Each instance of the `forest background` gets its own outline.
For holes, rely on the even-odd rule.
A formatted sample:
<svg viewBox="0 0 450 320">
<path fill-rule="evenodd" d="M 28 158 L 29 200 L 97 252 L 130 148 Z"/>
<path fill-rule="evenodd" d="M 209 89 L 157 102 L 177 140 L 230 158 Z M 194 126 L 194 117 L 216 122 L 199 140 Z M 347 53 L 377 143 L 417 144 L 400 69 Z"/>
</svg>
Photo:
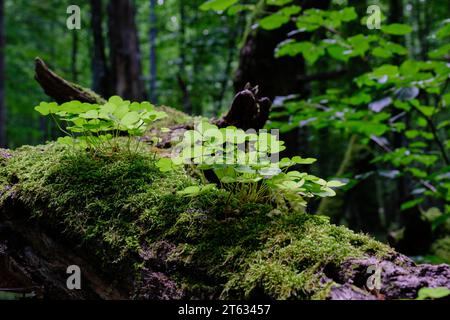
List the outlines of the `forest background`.
<svg viewBox="0 0 450 320">
<path fill-rule="evenodd" d="M 192 115 L 216 118 L 227 110 L 235 94 L 248 82 L 259 86 L 261 95 L 269 97 L 274 103 L 268 127 L 279 129 L 288 147 L 286 155 L 309 155 L 318 159 L 312 170 L 320 176 L 344 180 L 348 184 L 334 199 L 310 203 L 309 211 L 331 216 L 334 222 L 344 224 L 357 231 L 367 232 L 421 261 L 450 263 L 450 182 L 449 141 L 450 3 L 446 0 L 322 0 L 209 0 L 122 0 L 44 1 L 0 0 L 0 147 L 15 148 L 26 144 L 37 145 L 56 138 L 61 134 L 52 122 L 42 117 L 33 109 L 39 102 L 49 100 L 34 79 L 34 60 L 38 55 L 56 72 L 66 79 L 90 88 L 105 97 L 117 94 L 124 98 L 173 107 Z M 81 29 L 67 29 L 68 5 L 79 5 Z M 373 26 L 374 20 L 369 21 L 375 6 L 380 10 L 380 27 Z"/>
</svg>

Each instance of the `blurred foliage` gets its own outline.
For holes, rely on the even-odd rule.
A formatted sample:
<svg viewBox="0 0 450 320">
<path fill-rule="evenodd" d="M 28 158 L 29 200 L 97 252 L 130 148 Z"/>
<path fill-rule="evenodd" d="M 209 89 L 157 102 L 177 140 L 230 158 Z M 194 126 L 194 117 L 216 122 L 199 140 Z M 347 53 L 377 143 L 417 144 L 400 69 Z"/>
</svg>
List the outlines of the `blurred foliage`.
<svg viewBox="0 0 450 320">
<path fill-rule="evenodd" d="M 66 8 L 73 2 L 67 1 L 48 0 L 42 1 L 6 0 L 5 8 L 6 30 L 6 103 L 8 111 L 7 133 L 10 147 L 15 147 L 25 144 L 36 144 L 55 138 L 59 132 L 52 123 L 39 118 L 32 108 L 39 101 L 50 101 L 34 79 L 34 58 L 39 55 L 56 72 L 66 79 L 87 86 L 91 85 L 91 63 L 93 42 L 91 33 L 89 0 L 80 0 L 75 3 L 81 7 L 81 30 L 68 30 L 66 26 Z M 181 74 L 187 87 L 194 114 L 216 115 L 227 108 L 233 94 L 232 86 L 232 71 L 237 67 L 238 45 L 245 26 L 245 19 L 235 16 L 218 16 L 211 12 L 202 12 L 198 10 L 202 0 L 183 1 L 171 0 L 159 0 L 156 7 L 157 25 L 157 103 L 182 108 L 182 92 L 176 77 Z M 149 88 L 149 7 L 149 1 L 145 0 L 134 1 L 136 8 L 136 18 L 141 44 L 141 57 L 146 88 Z M 76 80 L 72 70 L 72 53 L 74 42 L 73 33 L 77 33 Z M 103 1 L 103 28 L 105 40 L 107 43 L 107 1 Z M 184 32 L 182 36 L 180 10 L 181 5 L 185 7 L 183 20 Z M 185 56 L 183 70 L 180 71 L 181 55 Z"/>
<path fill-rule="evenodd" d="M 356 136 L 357 144 L 368 145 L 375 170 L 356 175 L 351 171 L 339 172 L 340 178 L 348 178 L 354 187 L 375 174 L 386 180 L 392 181 L 391 186 L 401 180 L 406 187 L 406 194 L 398 205 L 400 211 L 419 210 L 424 213 L 433 206 L 438 213 L 431 225 L 433 231 L 450 216 L 450 162 L 449 158 L 450 106 L 449 80 L 450 72 L 450 22 L 445 1 L 399 1 L 402 16 L 391 18 L 381 14 L 381 29 L 370 28 L 365 5 L 353 7 L 351 1 L 334 1 L 328 10 L 304 9 L 294 0 L 266 0 L 266 13 L 257 22 L 258 27 L 270 31 L 288 25 L 292 30 L 274 51 L 276 57 L 301 57 L 307 62 L 309 74 L 344 70 L 343 75 L 334 80 L 310 85 L 310 93 L 307 97 L 295 95 L 278 98 L 279 102 L 271 116 L 270 128 L 278 128 L 283 132 L 300 129 L 305 131 L 316 144 L 326 131 L 327 141 L 324 145 L 328 150 L 325 154 L 334 156 L 331 142 L 345 151 L 345 142 Z M 221 2 L 228 12 L 245 2 L 210 1 L 217 8 Z M 390 6 L 397 1 L 379 2 L 382 12 L 389 14 Z M 308 40 L 300 35 L 310 33 Z"/>
<path fill-rule="evenodd" d="M 33 106 L 39 101 L 49 100 L 34 79 L 34 59 L 37 55 L 49 62 L 50 66 L 68 80 L 73 80 L 73 75 L 71 71 L 71 50 L 73 37 L 66 26 L 67 15 L 66 10 L 69 2 L 53 0 L 40 1 L 8 0 L 5 3 L 6 45 L 5 49 L 6 61 L 6 86 L 5 90 L 7 111 L 7 134 L 10 146 L 15 147 L 24 144 L 35 144 L 50 138 L 54 129 L 50 123 L 39 119 L 39 115 L 33 110 Z M 87 19 L 82 19 L 82 29 L 77 31 L 78 35 L 77 76 L 78 82 L 90 84 L 90 33 L 87 23 Z M 88 9 L 87 1 L 79 1 L 82 11 L 86 13 Z"/>
</svg>

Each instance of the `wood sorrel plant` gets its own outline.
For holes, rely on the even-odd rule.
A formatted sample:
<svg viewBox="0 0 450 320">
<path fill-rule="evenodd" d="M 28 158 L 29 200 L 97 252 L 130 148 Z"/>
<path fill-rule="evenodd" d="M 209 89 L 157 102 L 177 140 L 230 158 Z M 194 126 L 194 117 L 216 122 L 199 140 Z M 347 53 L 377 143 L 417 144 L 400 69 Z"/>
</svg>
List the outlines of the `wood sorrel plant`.
<svg viewBox="0 0 450 320">
<path fill-rule="evenodd" d="M 279 140 L 276 135 L 263 130 L 257 134 L 254 130 L 245 132 L 235 127 L 220 128 L 207 122 L 201 122 L 192 130 L 186 131 L 181 142 L 175 147 L 171 158 L 163 158 L 156 162 L 161 171 L 171 171 L 182 165 L 193 166 L 198 169 L 205 186 L 192 186 L 178 192 L 183 195 L 192 197 L 211 189 L 213 185 L 206 183 L 205 171 L 212 171 L 216 176 L 220 188 L 225 189 L 239 198 L 241 202 L 267 202 L 276 200 L 281 197 L 289 203 L 305 207 L 307 198 L 335 196 L 335 191 L 331 188 L 343 186 L 342 181 L 327 181 L 304 172 L 294 171 L 287 171 L 293 166 L 299 164 L 313 164 L 317 159 L 296 157 L 279 159 L 279 153 L 285 149 L 284 142 Z"/>
<path fill-rule="evenodd" d="M 156 111 L 153 105 L 148 102 L 141 103 L 124 100 L 118 96 L 114 96 L 109 99 L 107 103 L 101 105 L 97 104 L 83 103 L 76 101 L 71 101 L 60 105 L 54 102 L 42 102 L 34 109 L 44 116 L 51 116 L 60 130 L 66 134 L 67 136 L 58 139 L 58 142 L 66 144 L 76 144 L 84 148 L 96 151 L 101 149 L 110 148 L 114 150 L 118 148 L 117 142 L 117 138 L 125 132 L 128 137 L 127 147 L 130 152 L 131 139 L 137 136 L 141 136 L 147 129 L 150 124 L 157 120 L 167 116 L 165 112 Z"/>
</svg>

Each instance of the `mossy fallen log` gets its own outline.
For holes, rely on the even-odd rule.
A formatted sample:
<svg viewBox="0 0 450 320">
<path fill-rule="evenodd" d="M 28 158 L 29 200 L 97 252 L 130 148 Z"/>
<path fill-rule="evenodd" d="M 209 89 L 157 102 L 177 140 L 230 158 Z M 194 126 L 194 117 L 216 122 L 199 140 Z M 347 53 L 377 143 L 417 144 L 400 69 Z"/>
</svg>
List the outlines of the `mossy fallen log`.
<svg viewBox="0 0 450 320">
<path fill-rule="evenodd" d="M 0 267 L 3 281 L 14 278 L 15 285 L 40 288 L 40 296 L 50 298 L 108 299 L 121 298 L 152 299 L 247 299 L 258 298 L 281 299 L 379 299 L 414 298 L 421 287 L 450 286 L 450 269 L 448 265 L 415 265 L 411 260 L 368 236 L 355 233 L 344 227 L 330 224 L 327 217 L 276 209 L 267 204 L 251 203 L 241 205 L 236 201 L 231 201 L 232 215 L 224 212 L 227 194 L 217 189 L 188 200 L 176 194 L 178 190 L 200 183 L 183 170 L 163 173 L 156 168 L 154 155 L 144 148 L 135 155 L 123 150 L 113 154 L 92 155 L 52 143 L 44 146 L 26 146 L 14 151 L 1 150 L 0 155 Z M 65 281 L 67 265 L 80 265 L 83 277 L 83 290 L 67 290 Z M 381 288 L 369 290 L 367 284 L 374 267 L 381 268 Z M 15 265 L 13 270 L 4 267 Z"/>
<path fill-rule="evenodd" d="M 128 147 L 112 152 L 87 153 L 69 146 L 50 143 L 42 146 L 25 146 L 15 150 L 0 150 L 0 288 L 30 288 L 38 298 L 77 299 L 376 299 L 415 298 L 421 287 L 450 287 L 450 267 L 446 265 L 416 265 L 408 258 L 370 237 L 330 223 L 329 218 L 260 203 L 241 203 L 222 190 L 212 189 L 194 198 L 184 198 L 176 192 L 201 183 L 183 169 L 162 173 L 155 165 L 158 155 L 168 151 L 142 145 L 133 154 Z M 244 127 L 250 119 L 263 121 L 268 111 L 267 100 L 258 98 L 251 90 L 244 95 L 247 106 L 259 112 L 246 118 L 238 112 L 243 104 L 236 103 L 223 119 L 227 122 L 240 120 Z M 192 122 L 192 118 L 169 108 L 163 108 L 171 116 L 158 126 L 176 128 Z M 68 265 L 79 265 L 82 273 L 82 290 L 69 290 L 66 285 Z M 157 127 L 148 134 L 160 133 Z"/>
</svg>

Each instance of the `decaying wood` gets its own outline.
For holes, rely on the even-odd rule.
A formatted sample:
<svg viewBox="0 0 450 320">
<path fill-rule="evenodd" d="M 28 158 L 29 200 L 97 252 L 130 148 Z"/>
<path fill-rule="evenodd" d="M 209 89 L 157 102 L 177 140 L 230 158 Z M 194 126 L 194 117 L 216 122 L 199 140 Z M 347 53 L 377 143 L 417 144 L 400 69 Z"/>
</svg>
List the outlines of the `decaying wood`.
<svg viewBox="0 0 450 320">
<path fill-rule="evenodd" d="M 55 100 L 56 102 L 61 103 L 67 102 L 73 100 L 77 100 L 81 102 L 92 103 L 104 103 L 105 100 L 93 92 L 78 85 L 68 81 L 63 78 L 50 69 L 43 60 L 38 57 L 35 60 L 35 78 L 47 95 Z"/>
<path fill-rule="evenodd" d="M 404 255 L 395 252 L 389 259 L 379 259 L 375 257 L 367 257 L 360 259 L 349 259 L 340 265 L 339 270 L 329 270 L 328 273 L 333 280 L 342 285 L 334 287 L 330 292 L 330 300 L 379 300 L 402 299 L 416 299 L 419 288 L 428 287 L 432 288 L 441 287 L 450 288 L 450 266 L 445 264 L 436 265 L 426 264 L 417 265 L 411 259 Z M 372 287 L 372 290 L 368 290 L 367 286 Z M 378 276 L 374 271 L 378 269 Z M 379 277 L 378 281 L 375 277 Z"/>
<path fill-rule="evenodd" d="M 258 94 L 258 86 L 252 87 L 248 83 L 243 90 L 237 93 L 228 111 L 220 119 L 211 119 L 210 122 L 221 128 L 232 126 L 246 130 L 250 129 L 258 130 L 263 128 L 269 117 L 272 102 L 269 98 L 265 97 L 260 98 Z M 195 127 L 193 123 L 173 125 L 168 133 L 158 132 L 160 140 L 157 147 L 164 149 L 170 148 L 173 141 L 180 138 L 185 130 L 191 130 Z"/>
<path fill-rule="evenodd" d="M 28 214 L 21 205 L 13 199 L 9 198 L 0 209 L 0 294 L 18 298 L 77 299 L 128 299 L 128 290 L 123 289 L 122 285 L 117 282 L 116 287 L 111 286 L 113 279 L 98 268 L 97 262 L 92 263 L 92 257 L 86 255 L 74 246 L 62 241 L 56 236 L 47 230 L 45 231 L 34 222 L 30 221 Z M 66 270 L 69 265 L 77 265 L 82 267 L 82 290 L 70 290 L 66 285 L 67 274 Z"/>
<path fill-rule="evenodd" d="M 213 120 L 214 123 L 220 127 L 233 126 L 246 130 L 251 128 L 257 130 L 263 128 L 268 119 L 272 102 L 266 97 L 258 97 L 258 86 L 252 87 L 247 83 L 244 90 L 240 91 L 235 97 L 229 111 L 221 118 L 217 120 Z"/>
</svg>

